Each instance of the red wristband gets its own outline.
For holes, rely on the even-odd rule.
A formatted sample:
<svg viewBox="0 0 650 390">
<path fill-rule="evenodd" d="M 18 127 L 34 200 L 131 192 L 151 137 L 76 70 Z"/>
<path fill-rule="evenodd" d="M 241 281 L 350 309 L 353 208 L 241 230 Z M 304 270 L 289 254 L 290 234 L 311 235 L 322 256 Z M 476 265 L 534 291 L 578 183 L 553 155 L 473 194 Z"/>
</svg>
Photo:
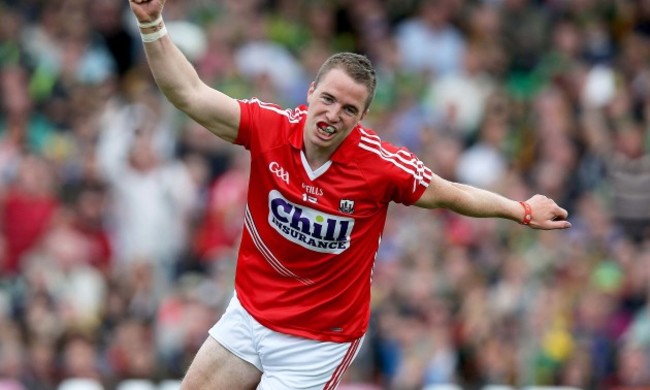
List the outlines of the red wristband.
<svg viewBox="0 0 650 390">
<path fill-rule="evenodd" d="M 524 216 L 520 224 L 525 225 L 529 225 L 532 219 L 532 210 L 529 204 L 523 201 L 518 202 L 521 204 L 524 209 Z"/>
</svg>

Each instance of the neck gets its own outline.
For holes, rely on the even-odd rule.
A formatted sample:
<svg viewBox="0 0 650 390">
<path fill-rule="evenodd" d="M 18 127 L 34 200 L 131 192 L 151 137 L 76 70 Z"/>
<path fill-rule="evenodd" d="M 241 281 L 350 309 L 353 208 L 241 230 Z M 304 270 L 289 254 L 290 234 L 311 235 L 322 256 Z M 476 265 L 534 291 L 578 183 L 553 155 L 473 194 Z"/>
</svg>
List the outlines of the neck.
<svg viewBox="0 0 650 390">
<path fill-rule="evenodd" d="M 330 159 L 332 152 L 312 146 L 311 148 L 305 146 L 304 151 L 305 158 L 312 170 L 316 170 L 325 164 Z"/>
</svg>

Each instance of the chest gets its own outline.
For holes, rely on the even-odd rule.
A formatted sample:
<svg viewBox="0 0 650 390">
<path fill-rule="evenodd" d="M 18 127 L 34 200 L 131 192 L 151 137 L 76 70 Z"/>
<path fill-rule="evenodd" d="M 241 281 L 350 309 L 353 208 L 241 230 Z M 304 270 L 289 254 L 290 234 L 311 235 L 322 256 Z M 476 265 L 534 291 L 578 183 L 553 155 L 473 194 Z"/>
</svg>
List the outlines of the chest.
<svg viewBox="0 0 650 390">
<path fill-rule="evenodd" d="M 283 202 L 296 207 L 311 209 L 332 215 L 337 215 L 357 219 L 373 213 L 376 209 L 378 198 L 369 184 L 365 174 L 354 161 L 344 162 L 337 162 L 329 161 L 316 170 L 311 169 L 302 152 L 291 147 L 274 149 L 263 154 L 254 159 L 251 180 L 251 185 L 260 197 L 259 201 L 263 201 L 261 197 L 267 198 L 270 207 L 275 198 L 279 202 Z"/>
</svg>

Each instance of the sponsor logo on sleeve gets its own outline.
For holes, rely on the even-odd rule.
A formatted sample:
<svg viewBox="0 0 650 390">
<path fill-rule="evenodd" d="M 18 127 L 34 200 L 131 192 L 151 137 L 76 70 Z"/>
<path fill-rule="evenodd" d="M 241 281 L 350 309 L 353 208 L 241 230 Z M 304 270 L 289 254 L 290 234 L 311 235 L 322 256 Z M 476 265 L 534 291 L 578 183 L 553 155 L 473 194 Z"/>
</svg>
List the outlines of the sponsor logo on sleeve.
<svg viewBox="0 0 650 390">
<path fill-rule="evenodd" d="M 350 245 L 351 235 L 354 225 L 354 219 L 325 213 L 317 210 L 290 202 L 279 191 L 273 190 L 269 193 L 269 211 L 268 222 L 278 233 L 288 240 L 305 248 L 316 252 L 323 253 L 339 254 L 348 249 Z"/>
</svg>

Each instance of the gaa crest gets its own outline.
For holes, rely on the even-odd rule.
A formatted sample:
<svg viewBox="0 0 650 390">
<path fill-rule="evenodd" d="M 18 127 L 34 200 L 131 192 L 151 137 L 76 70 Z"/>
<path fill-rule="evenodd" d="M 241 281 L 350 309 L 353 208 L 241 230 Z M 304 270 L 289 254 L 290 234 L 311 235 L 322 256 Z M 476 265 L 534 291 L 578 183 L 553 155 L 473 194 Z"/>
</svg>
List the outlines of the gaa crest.
<svg viewBox="0 0 650 390">
<path fill-rule="evenodd" d="M 340 199 L 339 210 L 342 212 L 346 214 L 352 214 L 354 211 L 354 200 L 343 199 L 341 201 Z"/>
</svg>

